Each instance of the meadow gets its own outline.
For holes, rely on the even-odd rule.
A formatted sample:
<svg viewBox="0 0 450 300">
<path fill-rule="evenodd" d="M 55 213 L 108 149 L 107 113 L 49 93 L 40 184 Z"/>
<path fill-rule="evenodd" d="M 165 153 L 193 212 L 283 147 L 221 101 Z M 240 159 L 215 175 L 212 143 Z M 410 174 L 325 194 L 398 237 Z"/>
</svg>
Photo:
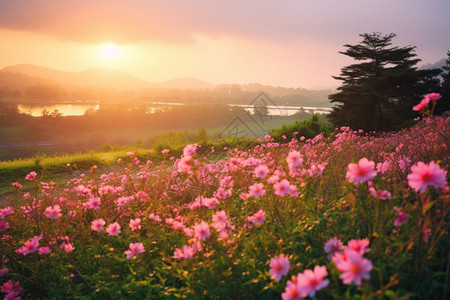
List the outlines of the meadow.
<svg viewBox="0 0 450 300">
<path fill-rule="evenodd" d="M 44 173 L 30 169 L 26 176 L 11 182 L 11 194 L 1 199 L 7 202 L 0 210 L 0 286 L 5 299 L 159 299 L 298 299 L 307 297 L 321 299 L 445 299 L 449 294 L 449 244 L 450 206 L 448 188 L 450 116 L 419 118 L 414 126 L 397 132 L 370 134 L 345 127 L 337 128 L 329 134 L 306 137 L 296 132 L 275 137 L 267 135 L 244 148 L 190 144 L 178 151 L 162 148 L 158 159 L 133 151 L 114 152 L 83 172 L 69 163 L 66 167 L 74 173 L 63 182 L 50 182 Z"/>
</svg>

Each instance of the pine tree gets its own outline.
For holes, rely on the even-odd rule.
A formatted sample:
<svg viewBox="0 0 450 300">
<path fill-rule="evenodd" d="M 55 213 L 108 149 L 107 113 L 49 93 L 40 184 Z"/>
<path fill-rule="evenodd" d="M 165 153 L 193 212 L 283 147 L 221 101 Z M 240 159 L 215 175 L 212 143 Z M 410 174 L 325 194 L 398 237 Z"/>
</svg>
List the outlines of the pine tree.
<svg viewBox="0 0 450 300">
<path fill-rule="evenodd" d="M 442 78 L 442 83 L 440 91 L 442 98 L 437 101 L 437 104 L 435 110 L 436 114 L 441 114 L 447 111 L 450 111 L 450 51 L 448 51 L 447 54 L 447 58 L 445 64 L 442 68 L 443 69 L 443 73 L 441 74 Z"/>
<path fill-rule="evenodd" d="M 365 33 L 360 35 L 364 39 L 359 44 L 353 45 L 345 44 L 346 51 L 340 53 L 355 59 L 358 63 L 352 64 L 341 69 L 341 75 L 332 77 L 342 81 L 342 85 L 338 88 L 338 92 L 329 96 L 330 101 L 337 104 L 328 118 L 337 126 L 347 125 L 354 129 L 362 129 L 366 131 L 383 131 L 395 129 L 403 126 L 406 120 L 414 118 L 413 106 L 427 93 L 437 91 L 439 83 L 438 77 L 440 69 L 424 70 L 418 70 L 416 64 L 421 60 L 416 58 L 414 46 L 398 47 L 392 46 L 392 39 L 397 36 L 393 33 L 386 35 L 375 33 L 369 34 Z"/>
</svg>

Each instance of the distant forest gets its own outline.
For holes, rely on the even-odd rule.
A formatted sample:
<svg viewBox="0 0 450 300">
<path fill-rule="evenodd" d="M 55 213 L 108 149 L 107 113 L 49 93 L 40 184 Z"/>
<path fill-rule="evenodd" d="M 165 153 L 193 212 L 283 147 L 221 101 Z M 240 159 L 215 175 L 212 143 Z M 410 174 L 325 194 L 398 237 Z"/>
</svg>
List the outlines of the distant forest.
<svg viewBox="0 0 450 300">
<path fill-rule="evenodd" d="M 95 87 L 95 82 L 89 87 L 74 86 L 63 84 L 53 80 L 41 78 L 15 73 L 0 72 L 0 101 L 7 103 L 23 103 L 30 102 L 39 103 L 77 101 L 94 101 L 102 103 L 116 103 L 169 102 L 192 103 L 229 104 L 249 104 L 262 90 L 268 95 L 276 105 L 290 105 L 332 107 L 327 96 L 335 91 L 329 90 L 309 90 L 301 88 L 292 88 L 276 87 L 258 84 L 227 84 L 219 85 L 211 89 L 173 89 L 151 88 L 123 90 L 118 90 L 110 88 L 101 88 Z"/>
</svg>

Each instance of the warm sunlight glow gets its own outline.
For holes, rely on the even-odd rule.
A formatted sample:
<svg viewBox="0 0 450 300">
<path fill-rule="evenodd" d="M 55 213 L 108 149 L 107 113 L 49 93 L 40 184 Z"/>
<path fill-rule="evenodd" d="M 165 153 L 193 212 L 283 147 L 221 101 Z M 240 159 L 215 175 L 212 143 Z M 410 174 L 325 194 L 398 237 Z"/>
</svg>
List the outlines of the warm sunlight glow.
<svg viewBox="0 0 450 300">
<path fill-rule="evenodd" d="M 109 60 L 112 60 L 117 59 L 119 53 L 119 49 L 117 45 L 111 44 L 106 44 L 108 45 L 103 45 L 101 49 L 101 54 L 102 58 Z"/>
</svg>

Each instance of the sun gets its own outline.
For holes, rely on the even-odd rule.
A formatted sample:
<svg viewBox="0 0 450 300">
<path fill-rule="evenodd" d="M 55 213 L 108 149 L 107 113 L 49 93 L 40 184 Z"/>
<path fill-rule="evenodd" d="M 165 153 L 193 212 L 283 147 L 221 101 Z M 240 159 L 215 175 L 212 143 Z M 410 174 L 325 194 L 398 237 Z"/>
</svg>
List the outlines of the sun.
<svg viewBox="0 0 450 300">
<path fill-rule="evenodd" d="M 114 60 L 118 58 L 119 52 L 119 48 L 117 45 L 113 44 L 106 44 L 101 47 L 101 56 L 103 59 L 110 60 Z"/>
</svg>

